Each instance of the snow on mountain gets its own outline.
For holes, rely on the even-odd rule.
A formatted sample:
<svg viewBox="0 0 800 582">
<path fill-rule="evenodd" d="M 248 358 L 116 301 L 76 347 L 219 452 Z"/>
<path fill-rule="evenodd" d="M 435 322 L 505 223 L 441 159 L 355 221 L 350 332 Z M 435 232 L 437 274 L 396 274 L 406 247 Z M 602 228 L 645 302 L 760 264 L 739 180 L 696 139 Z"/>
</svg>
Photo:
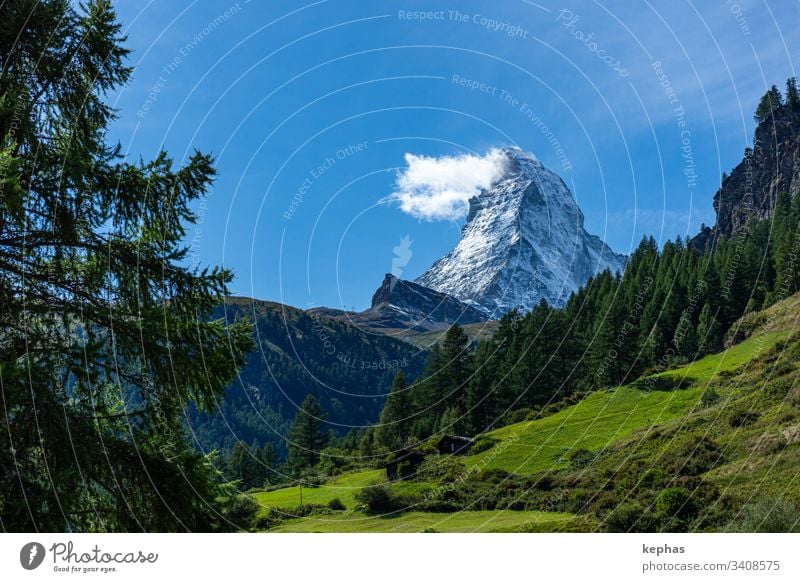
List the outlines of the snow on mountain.
<svg viewBox="0 0 800 582">
<path fill-rule="evenodd" d="M 615 253 L 598 237 L 587 232 L 584 227 L 584 216 L 563 180 L 531 155 L 517 148 L 502 148 L 507 159 L 506 172 L 495 184 L 470 200 L 469 213 L 458 243 L 447 255 L 437 261 L 414 282 L 479 308 L 495 318 L 514 308 L 528 311 L 542 299 L 558 307 L 591 276 L 604 270 L 622 271 L 626 256 Z"/>
</svg>

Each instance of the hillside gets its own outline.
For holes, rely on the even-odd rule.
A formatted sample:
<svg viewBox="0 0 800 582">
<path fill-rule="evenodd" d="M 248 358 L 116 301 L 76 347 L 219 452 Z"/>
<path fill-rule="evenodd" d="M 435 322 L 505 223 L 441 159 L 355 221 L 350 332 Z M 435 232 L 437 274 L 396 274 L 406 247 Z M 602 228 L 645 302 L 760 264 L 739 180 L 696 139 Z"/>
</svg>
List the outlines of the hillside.
<svg viewBox="0 0 800 582">
<path fill-rule="evenodd" d="M 395 373 L 401 368 L 410 378 L 416 376 L 424 364 L 425 352 L 403 341 L 369 333 L 345 322 L 273 302 L 231 296 L 217 315 L 231 322 L 244 317 L 253 322 L 256 348 L 248 357 L 234 384 L 227 389 L 219 411 L 212 415 L 189 412 L 189 429 L 199 448 L 228 450 L 237 442 L 273 442 L 283 453 L 285 445 L 283 437 L 301 401 L 310 393 L 316 397 L 327 413 L 328 428 L 343 435 L 352 426 L 359 427 L 376 421 Z"/>
<path fill-rule="evenodd" d="M 789 528 L 800 513 L 800 387 L 800 297 L 798 293 L 762 312 L 749 314 L 736 324 L 728 336 L 746 339 L 722 352 L 643 378 L 629 385 L 590 394 L 581 401 L 549 415 L 497 429 L 483 436 L 474 455 L 462 457 L 432 455 L 412 477 L 389 485 L 396 507 L 383 519 L 368 515 L 357 493 L 386 478 L 383 472 L 374 469 L 342 476 L 306 494 L 306 504 L 320 504 L 300 511 L 296 487 L 255 496 L 268 516 L 262 525 L 281 531 L 421 531 L 429 526 L 438 531 L 551 530 L 717 531 L 730 529 Z M 339 510 L 323 506 L 335 498 L 343 502 Z M 773 525 L 777 518 L 789 519 L 780 526 Z M 505 524 L 492 529 L 493 519 Z M 280 508 L 280 518 L 270 508 Z"/>
</svg>

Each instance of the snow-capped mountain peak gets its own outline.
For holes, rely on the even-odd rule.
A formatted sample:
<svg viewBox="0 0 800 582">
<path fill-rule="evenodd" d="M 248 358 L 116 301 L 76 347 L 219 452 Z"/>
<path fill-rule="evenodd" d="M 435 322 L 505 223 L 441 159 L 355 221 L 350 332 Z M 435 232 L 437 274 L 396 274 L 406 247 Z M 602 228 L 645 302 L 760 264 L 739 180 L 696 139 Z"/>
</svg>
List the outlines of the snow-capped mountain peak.
<svg viewBox="0 0 800 582">
<path fill-rule="evenodd" d="M 625 257 L 615 253 L 599 238 L 586 232 L 583 215 L 566 184 L 532 155 L 518 148 L 501 149 L 507 160 L 505 172 L 494 184 L 469 201 L 469 213 L 458 243 L 447 255 L 433 264 L 416 282 L 479 308 L 495 317 L 515 308 L 528 311 L 542 299 L 553 305 L 559 306 L 592 275 L 607 269 L 620 270 L 624 267 Z"/>
</svg>

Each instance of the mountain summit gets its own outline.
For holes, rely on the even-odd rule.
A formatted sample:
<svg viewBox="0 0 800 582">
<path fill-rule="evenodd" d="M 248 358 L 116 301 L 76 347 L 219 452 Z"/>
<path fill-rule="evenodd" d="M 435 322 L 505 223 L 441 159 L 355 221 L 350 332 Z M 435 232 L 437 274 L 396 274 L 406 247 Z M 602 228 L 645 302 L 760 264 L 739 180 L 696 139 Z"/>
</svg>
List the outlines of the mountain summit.
<svg viewBox="0 0 800 582">
<path fill-rule="evenodd" d="M 517 148 L 502 148 L 507 160 L 505 173 L 496 183 L 470 200 L 469 213 L 458 243 L 447 255 L 436 261 L 415 283 L 449 295 L 463 302 L 475 306 L 495 318 L 514 308 L 529 310 L 543 299 L 553 306 L 563 305 L 570 294 L 584 284 L 589 277 L 606 269 L 615 271 L 624 269 L 625 256 L 615 253 L 598 237 L 587 232 L 584 227 L 584 217 L 568 188 L 560 177 L 548 169 L 532 155 Z"/>
</svg>

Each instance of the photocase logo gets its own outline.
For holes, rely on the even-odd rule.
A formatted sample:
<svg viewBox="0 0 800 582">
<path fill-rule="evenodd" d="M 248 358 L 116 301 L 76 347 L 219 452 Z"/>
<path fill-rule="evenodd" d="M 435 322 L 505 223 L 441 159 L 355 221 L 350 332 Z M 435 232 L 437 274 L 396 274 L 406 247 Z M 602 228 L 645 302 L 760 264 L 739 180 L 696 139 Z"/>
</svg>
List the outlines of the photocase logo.
<svg viewBox="0 0 800 582">
<path fill-rule="evenodd" d="M 35 542 L 30 542 L 23 546 L 20 552 L 20 562 L 23 568 L 27 570 L 33 570 L 41 565 L 45 557 L 45 549 L 42 544 Z"/>
<path fill-rule="evenodd" d="M 392 260 L 392 265 L 391 274 L 398 279 L 399 279 L 403 272 L 403 270 L 408 264 L 413 254 L 410 247 L 413 241 L 411 240 L 409 235 L 406 235 L 401 238 L 399 245 L 393 247 L 394 256 Z M 394 286 L 396 280 L 392 280 L 391 286 Z"/>
</svg>

